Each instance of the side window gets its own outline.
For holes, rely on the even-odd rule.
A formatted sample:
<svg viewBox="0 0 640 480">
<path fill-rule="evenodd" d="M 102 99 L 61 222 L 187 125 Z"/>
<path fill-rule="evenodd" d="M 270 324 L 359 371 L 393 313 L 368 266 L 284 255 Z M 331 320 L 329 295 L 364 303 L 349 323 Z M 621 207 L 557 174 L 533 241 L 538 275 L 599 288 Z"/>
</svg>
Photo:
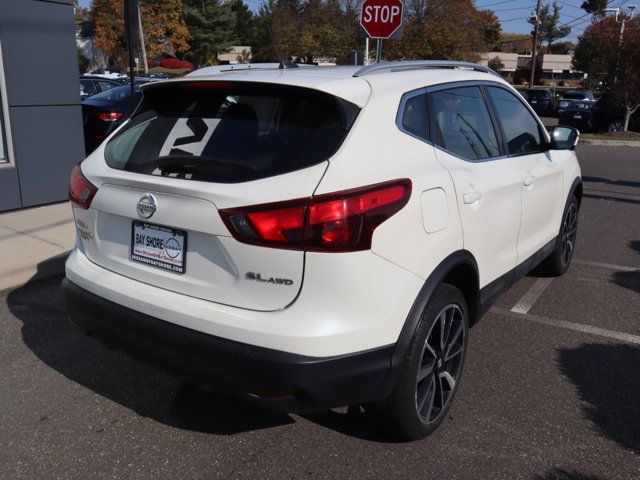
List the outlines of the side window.
<svg viewBox="0 0 640 480">
<path fill-rule="evenodd" d="M 483 159 L 500 155 L 496 136 L 486 104 L 478 87 L 464 87 L 434 92 L 430 94 L 437 132 L 432 136 L 433 142 L 460 157 L 472 160 Z"/>
<path fill-rule="evenodd" d="M 92 95 L 96 93 L 94 85 L 92 80 L 80 80 L 80 90 L 81 96 L 83 96 Z"/>
<path fill-rule="evenodd" d="M 487 88 L 495 106 L 496 114 L 504 132 L 505 140 L 509 154 L 516 155 L 535 153 L 540 151 L 542 142 L 539 124 L 531 113 L 519 99 L 513 94 L 501 88 L 493 87 Z"/>
<path fill-rule="evenodd" d="M 116 86 L 120 86 L 117 84 L 105 81 L 99 81 L 97 82 L 100 88 L 100 91 L 105 91 L 115 87 Z"/>
<path fill-rule="evenodd" d="M 426 104 L 426 93 L 419 93 L 417 94 L 409 94 L 405 97 L 403 109 L 401 115 L 401 129 L 423 139 L 428 140 L 428 120 Z"/>
</svg>

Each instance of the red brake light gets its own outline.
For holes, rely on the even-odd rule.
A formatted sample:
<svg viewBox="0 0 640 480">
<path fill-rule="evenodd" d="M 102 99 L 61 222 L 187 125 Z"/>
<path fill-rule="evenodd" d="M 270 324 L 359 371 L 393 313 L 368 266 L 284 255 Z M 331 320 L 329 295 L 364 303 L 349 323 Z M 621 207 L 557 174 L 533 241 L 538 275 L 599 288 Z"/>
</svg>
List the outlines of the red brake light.
<svg viewBox="0 0 640 480">
<path fill-rule="evenodd" d="M 405 206 L 411 193 L 411 181 L 404 179 L 351 190 L 291 201 L 233 209 L 227 209 L 219 211 L 223 220 L 234 237 L 241 242 L 280 248 L 315 251 L 354 251 L 370 249 L 374 229 Z"/>
<path fill-rule="evenodd" d="M 71 172 L 69 190 L 69 200 L 78 207 L 84 209 L 88 209 L 94 196 L 98 190 L 82 173 L 80 163 L 77 163 L 74 167 Z"/>
<path fill-rule="evenodd" d="M 97 116 L 101 120 L 109 122 L 114 122 L 118 120 L 123 116 L 123 112 L 99 112 Z"/>
</svg>

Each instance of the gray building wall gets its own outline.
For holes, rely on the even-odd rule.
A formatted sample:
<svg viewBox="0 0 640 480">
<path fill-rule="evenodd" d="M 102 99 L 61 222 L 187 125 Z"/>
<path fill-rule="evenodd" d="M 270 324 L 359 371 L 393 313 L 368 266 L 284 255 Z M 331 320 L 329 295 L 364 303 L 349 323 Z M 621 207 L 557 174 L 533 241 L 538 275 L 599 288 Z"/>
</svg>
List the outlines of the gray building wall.
<svg viewBox="0 0 640 480">
<path fill-rule="evenodd" d="M 0 17 L 0 44 L 9 117 L 5 122 L 7 137 L 11 136 L 12 150 L 8 152 L 13 164 L 0 166 L 0 211 L 66 200 L 70 169 L 84 157 L 84 150 L 74 21 L 72 0 L 1 0 Z"/>
</svg>

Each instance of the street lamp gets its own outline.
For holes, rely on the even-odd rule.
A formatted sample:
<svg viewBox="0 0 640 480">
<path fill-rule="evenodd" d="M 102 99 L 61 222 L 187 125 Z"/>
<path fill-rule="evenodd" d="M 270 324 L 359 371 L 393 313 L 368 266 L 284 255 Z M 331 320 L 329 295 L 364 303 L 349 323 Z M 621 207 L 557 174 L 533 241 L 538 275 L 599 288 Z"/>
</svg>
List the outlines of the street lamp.
<svg viewBox="0 0 640 480">
<path fill-rule="evenodd" d="M 619 43 L 622 44 L 626 21 L 632 19 L 634 15 L 636 9 L 638 8 L 637 5 L 630 5 L 626 7 L 630 12 L 628 19 L 625 15 L 620 22 L 619 18 L 621 10 L 620 8 L 606 8 L 604 12 L 611 13 L 615 13 L 615 19 L 617 23 L 621 23 L 620 36 Z"/>
</svg>

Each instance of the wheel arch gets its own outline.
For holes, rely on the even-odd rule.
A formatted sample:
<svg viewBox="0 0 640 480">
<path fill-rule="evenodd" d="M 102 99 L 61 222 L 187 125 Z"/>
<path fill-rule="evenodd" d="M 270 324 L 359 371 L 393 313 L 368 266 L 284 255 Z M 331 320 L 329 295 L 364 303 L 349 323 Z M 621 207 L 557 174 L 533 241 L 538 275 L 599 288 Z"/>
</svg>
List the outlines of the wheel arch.
<svg viewBox="0 0 640 480">
<path fill-rule="evenodd" d="M 582 180 L 580 177 L 576 177 L 578 178 L 574 179 L 573 183 L 570 189 L 569 198 L 571 195 L 575 195 L 578 201 L 578 204 L 580 207 L 583 195 L 583 187 Z"/>
<path fill-rule="evenodd" d="M 404 324 L 397 341 L 392 355 L 390 373 L 385 384 L 389 393 L 394 386 L 398 373 L 399 368 L 403 362 L 424 310 L 436 287 L 441 283 L 448 283 L 460 289 L 467 302 L 467 306 L 469 313 L 469 322 L 471 326 L 480 318 L 480 301 L 479 276 L 477 263 L 473 255 L 468 250 L 459 250 L 449 255 L 434 269 L 425 282 L 414 302 Z"/>
</svg>

